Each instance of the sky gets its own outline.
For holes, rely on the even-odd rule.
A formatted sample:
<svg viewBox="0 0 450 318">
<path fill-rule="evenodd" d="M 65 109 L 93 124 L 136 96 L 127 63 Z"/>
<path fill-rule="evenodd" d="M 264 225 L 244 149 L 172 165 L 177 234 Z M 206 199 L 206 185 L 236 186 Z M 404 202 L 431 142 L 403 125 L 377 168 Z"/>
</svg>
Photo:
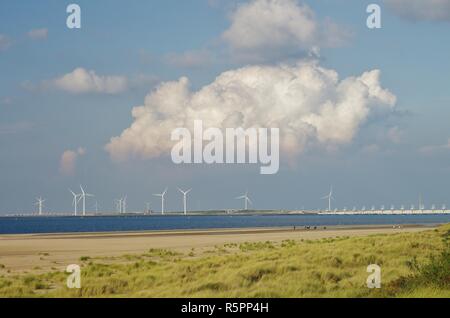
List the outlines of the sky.
<svg viewBox="0 0 450 318">
<path fill-rule="evenodd" d="M 35 198 L 41 196 L 46 199 L 44 211 L 68 212 L 73 210 L 69 188 L 78 191 L 80 183 L 96 197 L 86 204 L 92 210 L 96 200 L 101 210 L 113 211 L 113 200 L 127 194 L 129 211 L 142 211 L 147 201 L 156 212 L 160 210 L 160 199 L 151 195 L 167 188 L 166 207 L 173 212 L 182 210 L 182 196 L 176 187 L 193 189 L 189 196 L 189 208 L 193 210 L 228 209 L 242 208 L 244 202 L 234 199 L 248 190 L 254 209 L 325 209 L 328 203 L 321 199 L 333 185 L 334 196 L 333 207 L 342 208 L 417 204 L 421 194 L 426 205 L 450 205 L 450 0 L 307 1 L 297 0 L 262 0 L 120 1 L 116 0 L 74 1 L 81 9 L 81 29 L 70 29 L 66 26 L 68 1 L 20 1 L 4 0 L 0 5 L 0 214 L 35 212 Z M 180 126 L 190 126 L 195 118 L 213 126 L 276 127 L 280 128 L 280 170 L 274 175 L 260 175 L 260 164 L 174 164 L 170 155 L 172 130 Z M 373 2 L 381 7 L 381 28 L 368 29 L 366 8 Z"/>
</svg>

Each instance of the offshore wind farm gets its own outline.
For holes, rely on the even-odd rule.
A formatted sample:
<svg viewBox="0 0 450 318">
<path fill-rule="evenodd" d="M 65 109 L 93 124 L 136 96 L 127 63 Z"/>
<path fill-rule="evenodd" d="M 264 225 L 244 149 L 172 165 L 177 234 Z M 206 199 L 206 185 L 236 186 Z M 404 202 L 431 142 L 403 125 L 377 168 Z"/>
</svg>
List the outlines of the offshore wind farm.
<svg viewBox="0 0 450 318">
<path fill-rule="evenodd" d="M 192 188 L 185 190 L 179 187 L 172 189 L 166 187 L 162 192 L 149 195 L 153 200 L 141 203 L 142 209 L 136 210 L 128 208 L 129 195 L 123 195 L 111 202 L 110 209 L 98 208 L 108 206 L 93 194 L 86 192 L 83 186 L 79 184 L 79 191 L 76 192 L 69 188 L 67 196 L 67 211 L 50 211 L 48 207 L 52 201 L 38 197 L 30 212 L 7 214 L 0 217 L 0 234 L 19 234 L 101 232 L 157 231 L 234 229 L 245 228 L 272 228 L 316 230 L 339 226 L 367 227 L 390 226 L 394 228 L 407 226 L 431 226 L 439 224 L 450 223 L 450 211 L 445 204 L 431 204 L 427 207 L 424 203 L 422 193 L 418 198 L 418 204 L 402 205 L 371 205 L 368 209 L 364 205 L 359 208 L 355 205 L 351 209 L 338 207 L 339 197 L 332 185 L 326 196 L 317 196 L 317 204 L 322 208 L 312 209 L 270 209 L 258 208 L 258 202 L 253 199 L 258 196 L 247 189 L 243 194 L 237 196 L 227 195 L 231 207 L 219 207 L 207 210 L 195 210 L 190 207 L 188 198 L 195 196 L 202 198 L 202 194 Z M 169 204 L 179 209 L 166 209 Z"/>
<path fill-rule="evenodd" d="M 44 204 L 47 200 L 37 197 L 34 211 L 28 212 L 4 214 L 7 217 L 42 217 L 61 216 L 86 217 L 95 216 L 99 217 L 104 216 L 119 216 L 132 215 L 155 216 L 169 216 L 180 215 L 189 216 L 212 215 L 307 215 L 426 215 L 450 215 L 450 209 L 448 209 L 446 204 L 439 205 L 435 204 L 431 204 L 427 207 L 423 202 L 422 194 L 420 195 L 417 206 L 414 204 L 407 206 L 403 204 L 399 206 L 391 205 L 387 209 L 385 204 L 380 204 L 379 206 L 373 205 L 369 208 L 363 205 L 361 208 L 354 206 L 351 210 L 346 207 L 341 208 L 332 206 L 335 199 L 332 185 L 328 194 L 320 198 L 320 200 L 325 200 L 327 204 L 324 208 L 310 209 L 258 209 L 253 207 L 254 203 L 250 198 L 248 189 L 243 195 L 235 197 L 235 200 L 242 201 L 244 207 L 240 208 L 221 208 L 206 210 L 191 210 L 188 206 L 188 195 L 192 192 L 192 188 L 185 191 L 178 187 L 177 190 L 181 195 L 181 201 L 172 197 L 172 201 L 180 201 L 181 210 L 167 211 L 167 207 L 166 196 L 170 190 L 167 186 L 162 193 L 151 194 L 154 197 L 160 198 L 160 207 L 158 211 L 158 201 L 149 202 L 145 202 L 143 210 L 127 211 L 127 195 L 114 200 L 112 209 L 106 210 L 99 210 L 99 201 L 96 200 L 94 205 L 89 209 L 87 206 L 87 201 L 92 199 L 96 196 L 86 192 L 81 184 L 80 187 L 80 193 L 76 193 L 70 189 L 68 189 L 72 197 L 71 204 L 74 212 L 63 212 L 46 210 Z M 153 206 L 157 206 L 155 210 L 150 209 Z M 81 203 L 81 211 L 78 210 Z"/>
</svg>

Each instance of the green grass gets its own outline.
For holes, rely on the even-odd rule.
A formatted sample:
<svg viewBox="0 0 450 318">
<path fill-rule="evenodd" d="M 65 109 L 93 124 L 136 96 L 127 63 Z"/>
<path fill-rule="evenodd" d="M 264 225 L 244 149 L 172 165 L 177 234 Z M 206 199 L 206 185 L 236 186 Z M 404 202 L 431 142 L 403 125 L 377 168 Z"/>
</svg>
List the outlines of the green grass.
<svg viewBox="0 0 450 318">
<path fill-rule="evenodd" d="M 288 240 L 280 243 L 266 242 L 235 244 L 226 244 L 206 253 L 194 253 L 190 251 L 183 254 L 165 250 L 152 249 L 142 255 L 126 255 L 107 265 L 102 263 L 102 259 L 90 259 L 89 263 L 82 263 L 82 288 L 78 290 L 68 289 L 65 284 L 67 273 L 53 271 L 45 274 L 33 275 L 0 276 L 0 296 L 7 297 L 230 297 L 450 297 L 450 224 L 437 229 L 422 232 L 349 238 L 345 237 L 316 240 Z M 366 284 L 367 274 L 366 269 L 369 264 L 378 264 L 382 270 L 382 289 L 367 289 Z"/>
<path fill-rule="evenodd" d="M 442 236 L 444 247 L 440 253 L 431 255 L 428 262 L 423 264 L 419 263 L 416 257 L 407 263 L 408 267 L 412 270 L 412 274 L 408 276 L 404 276 L 389 283 L 383 294 L 392 296 L 400 293 L 406 296 L 417 296 L 430 294 L 431 295 L 440 295 L 445 296 L 450 297 L 450 229 L 446 228 Z"/>
</svg>

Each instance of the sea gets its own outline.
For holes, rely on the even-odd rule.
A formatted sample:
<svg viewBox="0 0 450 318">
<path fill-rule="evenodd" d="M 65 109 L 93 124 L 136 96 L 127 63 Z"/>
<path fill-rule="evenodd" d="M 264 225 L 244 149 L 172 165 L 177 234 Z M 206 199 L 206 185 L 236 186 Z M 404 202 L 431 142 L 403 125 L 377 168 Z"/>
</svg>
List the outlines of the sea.
<svg viewBox="0 0 450 318">
<path fill-rule="evenodd" d="M 450 214 L 415 215 L 312 215 L 241 215 L 161 216 L 116 216 L 80 217 L 0 217 L 0 234 L 78 233 L 107 232 L 151 231 L 162 230 L 184 230 L 207 229 L 226 229 L 276 227 L 337 226 L 360 225 L 426 225 L 431 226 L 450 222 Z"/>
</svg>

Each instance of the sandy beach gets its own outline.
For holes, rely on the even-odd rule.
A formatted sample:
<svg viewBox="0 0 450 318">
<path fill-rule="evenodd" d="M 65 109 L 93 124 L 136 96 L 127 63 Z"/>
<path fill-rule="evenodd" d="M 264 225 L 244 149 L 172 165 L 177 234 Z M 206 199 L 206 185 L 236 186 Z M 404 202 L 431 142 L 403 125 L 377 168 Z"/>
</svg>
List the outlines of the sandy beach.
<svg viewBox="0 0 450 318">
<path fill-rule="evenodd" d="M 148 232 L 114 233 L 55 234 L 33 235 L 0 235 L 0 263 L 11 273 L 15 273 L 27 271 L 45 271 L 55 268 L 59 269 L 64 268 L 69 264 L 78 263 L 82 256 L 94 258 L 121 256 L 128 254 L 137 254 L 142 253 L 152 248 L 167 249 L 185 252 L 194 248 L 197 252 L 207 250 L 216 246 L 228 243 L 240 243 L 245 242 L 268 241 L 278 242 L 289 239 L 316 239 L 343 236 L 365 236 L 375 234 L 386 234 L 404 232 L 416 232 L 431 229 L 425 226 L 403 226 L 399 229 L 392 226 L 346 226 L 311 229 L 275 228 L 229 229 L 185 231 L 160 231 Z"/>
</svg>

